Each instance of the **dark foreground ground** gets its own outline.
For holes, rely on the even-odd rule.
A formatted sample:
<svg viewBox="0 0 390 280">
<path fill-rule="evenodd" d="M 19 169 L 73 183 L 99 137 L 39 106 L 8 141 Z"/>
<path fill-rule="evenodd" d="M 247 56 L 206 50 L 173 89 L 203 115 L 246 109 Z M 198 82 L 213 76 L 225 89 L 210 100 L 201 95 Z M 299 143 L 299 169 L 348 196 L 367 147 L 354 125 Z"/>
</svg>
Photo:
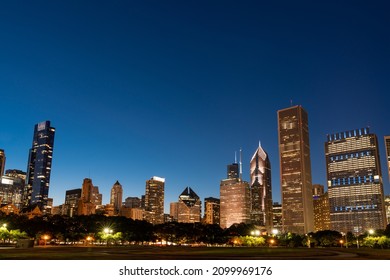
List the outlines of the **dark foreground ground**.
<svg viewBox="0 0 390 280">
<path fill-rule="evenodd" d="M 246 259 L 251 260 L 263 259 L 270 260 L 333 260 L 337 259 L 352 260 L 356 259 L 365 260 L 379 260 L 390 259 L 390 250 L 386 250 L 362 248 L 360 249 L 352 248 L 348 249 L 344 248 L 259 248 L 237 247 L 164 247 L 140 246 L 112 247 L 83 247 L 61 246 L 38 247 L 26 249 L 6 248 L 0 248 L 0 259 L 7 260 L 100 260 L 153 260 L 157 259 L 178 260 L 242 260 Z"/>
</svg>

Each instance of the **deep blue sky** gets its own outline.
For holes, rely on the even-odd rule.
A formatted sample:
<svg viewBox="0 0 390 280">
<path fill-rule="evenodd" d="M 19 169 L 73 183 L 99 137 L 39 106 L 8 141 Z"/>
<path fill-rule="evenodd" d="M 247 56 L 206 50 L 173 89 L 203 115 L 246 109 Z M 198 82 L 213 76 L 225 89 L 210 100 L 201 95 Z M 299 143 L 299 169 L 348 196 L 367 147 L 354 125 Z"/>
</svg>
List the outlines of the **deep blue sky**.
<svg viewBox="0 0 390 280">
<path fill-rule="evenodd" d="M 83 178 L 90 177 L 103 193 L 104 204 L 109 202 L 109 191 L 117 179 L 124 186 L 124 196 L 139 196 L 145 192 L 145 181 L 153 176 L 166 177 L 166 211 L 186 186 L 192 187 L 202 199 L 209 196 L 219 197 L 219 183 L 226 175 L 226 165 L 234 161 L 234 153 L 242 146 L 244 179 L 249 180 L 249 161 L 260 140 L 264 149 L 269 153 L 273 170 L 273 198 L 280 202 L 279 166 L 277 138 L 277 110 L 298 104 L 303 106 L 309 114 L 313 183 L 326 184 L 324 145 L 326 134 L 368 126 L 379 138 L 385 193 L 390 194 L 385 162 L 383 136 L 390 133 L 388 118 L 390 83 L 390 22 L 388 1 L 303 1 L 122 1 L 1 1 L 0 6 L 0 91 L 2 127 L 0 131 L 0 148 L 5 149 L 7 160 L 6 169 L 26 169 L 29 149 L 31 145 L 34 124 L 48 119 L 56 129 L 52 176 L 49 194 L 55 205 L 63 204 L 66 190 L 81 187 Z"/>
</svg>

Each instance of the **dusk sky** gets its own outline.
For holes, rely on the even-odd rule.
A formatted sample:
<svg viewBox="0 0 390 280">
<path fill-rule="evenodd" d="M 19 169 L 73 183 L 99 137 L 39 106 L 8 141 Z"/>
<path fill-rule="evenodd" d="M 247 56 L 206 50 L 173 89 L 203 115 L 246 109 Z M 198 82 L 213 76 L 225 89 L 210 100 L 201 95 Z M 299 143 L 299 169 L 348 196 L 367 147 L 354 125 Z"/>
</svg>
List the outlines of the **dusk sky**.
<svg viewBox="0 0 390 280">
<path fill-rule="evenodd" d="M 327 134 L 369 126 L 372 132 L 378 135 L 385 193 L 390 195 L 383 137 L 390 134 L 388 119 L 390 103 L 390 3 L 386 1 L 231 1 L 1 1 L 0 7 L 0 94 L 2 127 L 0 131 L 0 148 L 6 150 L 6 168 L 26 171 L 29 149 L 32 143 L 34 124 L 49 119 L 56 130 L 49 197 L 54 198 L 54 206 L 64 203 L 65 191 L 81 187 L 84 178 L 90 177 L 103 194 L 103 203 L 108 203 L 111 188 L 118 179 L 124 189 L 124 199 L 129 196 L 141 196 L 145 191 L 145 181 L 153 176 L 166 177 L 165 208 L 169 212 L 169 203 L 176 200 L 184 188 L 189 186 L 203 199 L 210 196 L 219 197 L 220 180 L 226 178 L 226 165 L 234 162 L 234 152 L 243 149 L 243 178 L 249 181 L 249 162 L 260 141 L 270 157 L 272 167 L 273 201 L 280 201 L 280 187 L 277 126 L 277 111 L 293 104 L 303 106 L 309 115 L 309 122 L 313 183 L 326 184 L 324 144 Z"/>
</svg>

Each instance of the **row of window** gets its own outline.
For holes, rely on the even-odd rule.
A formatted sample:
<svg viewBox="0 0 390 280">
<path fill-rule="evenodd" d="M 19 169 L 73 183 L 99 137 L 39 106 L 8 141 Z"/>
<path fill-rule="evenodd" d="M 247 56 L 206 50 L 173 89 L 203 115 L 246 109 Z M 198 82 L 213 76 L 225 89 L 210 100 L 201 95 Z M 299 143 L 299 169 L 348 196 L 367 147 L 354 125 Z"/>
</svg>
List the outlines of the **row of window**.
<svg viewBox="0 0 390 280">
<path fill-rule="evenodd" d="M 358 206 L 346 206 L 334 207 L 334 211 L 337 212 L 348 212 L 362 210 L 369 210 L 378 209 L 378 205 L 362 205 Z"/>
<path fill-rule="evenodd" d="M 370 156 L 372 155 L 372 151 L 363 151 L 365 152 L 354 153 L 342 154 L 344 155 L 331 156 L 330 159 L 332 161 L 341 161 L 347 159 L 357 158 L 361 158 L 366 156 Z"/>
<path fill-rule="evenodd" d="M 328 135 L 328 141 L 339 140 L 341 140 L 347 138 L 355 137 L 359 136 L 366 135 L 369 133 L 369 129 L 367 128 L 362 128 L 364 129 L 359 129 L 333 134 Z"/>
<path fill-rule="evenodd" d="M 367 183 L 379 183 L 379 176 L 376 176 L 371 175 L 367 176 L 362 176 L 354 177 L 342 178 L 334 179 L 331 181 L 331 185 L 332 187 L 334 186 L 353 185 Z"/>
</svg>

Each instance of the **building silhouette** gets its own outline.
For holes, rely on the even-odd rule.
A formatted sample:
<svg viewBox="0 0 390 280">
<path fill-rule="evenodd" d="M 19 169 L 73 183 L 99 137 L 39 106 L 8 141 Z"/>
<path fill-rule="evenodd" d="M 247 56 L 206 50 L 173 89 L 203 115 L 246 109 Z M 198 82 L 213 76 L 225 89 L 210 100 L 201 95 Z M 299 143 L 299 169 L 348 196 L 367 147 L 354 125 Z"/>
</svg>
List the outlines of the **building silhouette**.
<svg viewBox="0 0 390 280">
<path fill-rule="evenodd" d="M 27 171 L 27 178 L 24 193 L 25 206 L 30 208 L 37 206 L 41 209 L 42 213 L 46 213 L 52 165 L 53 149 L 54 144 L 55 128 L 51 127 L 50 121 L 45 121 L 35 125 L 32 146 L 29 152 L 29 155 Z"/>
<path fill-rule="evenodd" d="M 201 201 L 199 197 L 190 187 L 186 187 L 180 195 L 179 197 L 178 204 L 178 222 L 181 223 L 196 223 L 201 221 Z"/>
<path fill-rule="evenodd" d="M 251 206 L 250 211 L 251 223 L 261 226 L 268 232 L 271 232 L 273 225 L 272 191 L 271 176 L 271 166 L 269 158 L 267 154 L 261 146 L 259 142 L 259 146 L 255 152 L 250 162 L 250 178 Z"/>
<path fill-rule="evenodd" d="M 250 192 L 249 183 L 241 180 L 241 175 L 232 177 L 228 167 L 227 179 L 221 180 L 220 187 L 220 224 L 221 228 L 227 228 L 234 224 L 246 223 L 250 223 Z"/>
<path fill-rule="evenodd" d="M 165 179 L 156 176 L 146 181 L 145 202 L 145 220 L 153 224 L 160 224 L 164 223 L 164 197 Z"/>
<path fill-rule="evenodd" d="M 341 232 L 352 232 L 356 234 L 360 234 L 371 229 L 384 229 L 386 226 L 386 220 L 382 178 L 377 137 L 369 132 L 369 128 L 365 128 L 328 135 L 325 147 L 327 171 L 328 188 L 330 208 L 331 229 Z"/>
<path fill-rule="evenodd" d="M 389 183 L 390 181 L 390 136 L 385 136 L 384 138 L 385 144 L 386 158 L 387 163 L 388 175 Z"/>
<path fill-rule="evenodd" d="M 170 205 L 170 216 L 172 221 L 178 221 L 178 207 L 179 203 L 177 202 L 171 202 Z"/>
<path fill-rule="evenodd" d="M 110 202 L 111 206 L 112 204 L 114 208 L 114 215 L 119 215 L 120 209 L 121 211 L 122 204 L 123 190 L 122 185 L 118 182 L 120 181 L 116 181 L 116 182 L 111 189 Z"/>
<path fill-rule="evenodd" d="M 4 175 L 5 166 L 6 158 L 5 153 L 3 149 L 0 149 L 0 177 Z"/>
<path fill-rule="evenodd" d="M 308 120 L 308 113 L 300 106 L 294 106 L 289 108 L 278 111 L 278 129 L 280 168 L 281 192 L 283 224 L 283 231 L 304 234 L 313 231 L 314 227 L 312 189 L 311 165 Z"/>
<path fill-rule="evenodd" d="M 204 223 L 209 224 L 220 224 L 220 199 L 209 197 L 204 199 Z"/>
</svg>

